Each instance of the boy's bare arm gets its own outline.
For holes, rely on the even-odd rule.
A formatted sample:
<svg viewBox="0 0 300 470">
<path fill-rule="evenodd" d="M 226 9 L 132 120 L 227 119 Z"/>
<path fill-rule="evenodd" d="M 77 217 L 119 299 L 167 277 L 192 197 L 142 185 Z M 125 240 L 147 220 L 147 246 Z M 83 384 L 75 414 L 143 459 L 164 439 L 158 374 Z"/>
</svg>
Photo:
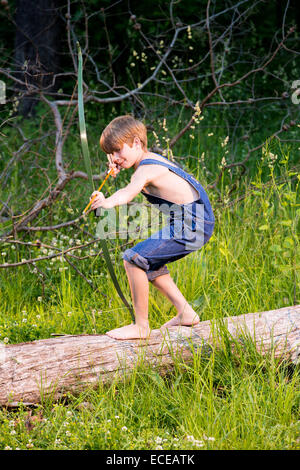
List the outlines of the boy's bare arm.
<svg viewBox="0 0 300 470">
<path fill-rule="evenodd" d="M 131 181 L 126 187 L 121 189 L 116 192 L 111 196 L 105 199 L 99 204 L 102 208 L 107 209 L 117 206 L 125 204 L 129 202 L 140 193 L 144 186 L 148 183 L 149 179 L 149 174 L 144 168 L 140 168 L 131 176 Z"/>
</svg>

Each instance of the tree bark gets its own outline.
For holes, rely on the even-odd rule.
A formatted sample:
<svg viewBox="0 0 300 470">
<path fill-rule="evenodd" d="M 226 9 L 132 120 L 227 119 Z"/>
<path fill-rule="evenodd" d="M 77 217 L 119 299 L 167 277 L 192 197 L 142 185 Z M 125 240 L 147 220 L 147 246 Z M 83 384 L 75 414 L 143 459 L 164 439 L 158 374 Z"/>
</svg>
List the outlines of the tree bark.
<svg viewBox="0 0 300 470">
<path fill-rule="evenodd" d="M 239 354 L 241 350 L 233 345 L 238 343 L 242 347 L 251 339 L 258 352 L 263 355 L 271 353 L 280 360 L 284 359 L 296 363 L 300 354 L 300 305 L 270 311 L 243 315 L 210 321 L 200 322 L 196 327 L 173 327 L 163 334 L 158 330 L 153 330 L 148 340 L 115 340 L 105 335 L 71 335 L 25 343 L 3 346 L 0 350 L 0 405 L 15 406 L 21 401 L 25 404 L 33 404 L 41 402 L 47 396 L 57 401 L 66 392 L 77 393 L 91 386 L 96 387 L 98 382 L 109 383 L 124 376 L 129 377 L 133 369 L 142 362 L 157 368 L 163 373 L 171 369 L 176 357 L 185 362 L 192 361 L 195 352 L 209 355 L 214 348 L 220 348 L 225 338 L 229 339 L 233 352 Z"/>
<path fill-rule="evenodd" d="M 61 44 L 62 22 L 59 16 L 59 7 L 61 3 L 59 0 L 17 0 L 16 5 L 16 13 L 15 22 L 16 28 L 14 57 L 15 61 L 16 78 L 24 82 L 24 86 L 20 86 L 20 91 L 23 95 L 20 100 L 19 111 L 22 115 L 26 116 L 32 113 L 35 106 L 39 99 L 37 91 L 47 89 L 48 92 L 57 90 L 59 85 L 58 81 L 54 82 L 54 76 L 59 70 L 61 51 Z"/>
</svg>

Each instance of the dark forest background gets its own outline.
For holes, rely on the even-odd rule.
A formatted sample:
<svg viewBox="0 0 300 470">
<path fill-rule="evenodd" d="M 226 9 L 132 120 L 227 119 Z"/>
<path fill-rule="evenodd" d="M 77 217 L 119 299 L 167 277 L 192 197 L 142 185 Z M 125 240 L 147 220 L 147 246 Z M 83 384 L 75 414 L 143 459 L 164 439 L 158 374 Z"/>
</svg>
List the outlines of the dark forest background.
<svg viewBox="0 0 300 470">
<path fill-rule="evenodd" d="M 84 101 L 94 180 L 102 179 L 106 165 L 106 158 L 100 151 L 98 143 L 101 131 L 110 120 L 120 114 L 131 113 L 145 122 L 148 128 L 150 148 L 188 166 L 191 171 L 204 171 L 208 186 L 221 194 L 225 186 L 228 194 L 234 194 L 243 178 L 254 173 L 266 144 L 272 154 L 276 154 L 273 145 L 287 145 L 290 162 L 299 162 L 299 34 L 300 12 L 297 1 L 201 0 L 115 1 L 1 0 L 0 5 L 0 77 L 6 88 L 6 102 L 0 106 L 1 132 L 2 213 L 6 218 L 16 210 L 7 202 L 12 197 L 8 188 L 17 162 L 26 161 L 30 168 L 47 168 L 47 172 L 30 193 L 39 200 L 43 183 L 50 191 L 43 204 L 33 205 L 28 215 L 18 223 L 18 230 L 23 230 L 57 199 L 67 183 L 87 178 L 80 149 L 77 102 L 78 55 L 77 42 L 81 45 L 84 68 Z"/>
<path fill-rule="evenodd" d="M 5 396 L 14 408 L 0 407 L 0 449 L 123 450 L 223 450 L 299 450 L 299 344 L 296 326 L 290 322 L 299 306 L 300 270 L 299 228 L 300 150 L 300 13 L 299 0 L 0 0 L 0 385 L 0 398 Z M 148 128 L 149 149 L 167 156 L 199 180 L 209 196 L 216 220 L 212 238 L 200 249 L 167 266 L 173 280 L 205 326 L 210 322 L 212 338 L 221 338 L 217 347 L 196 343 L 178 334 L 180 355 L 174 354 L 174 368 L 161 377 L 160 368 L 164 355 L 158 344 L 150 354 L 156 365 L 143 361 L 145 346 L 130 347 L 129 360 L 139 362 L 130 378 L 115 373 L 106 350 L 92 359 L 88 348 L 83 349 L 90 366 L 82 366 L 79 350 L 67 356 L 77 369 L 50 383 L 46 390 L 49 366 L 26 354 L 21 361 L 6 362 L 6 344 L 14 356 L 14 344 L 44 339 L 53 345 L 58 335 L 80 335 L 58 341 L 80 340 L 82 335 L 103 335 L 132 321 L 124 299 L 131 304 L 130 291 L 121 254 L 157 230 L 157 220 L 151 220 L 150 208 L 140 194 L 125 206 L 126 211 L 103 211 L 98 219 L 93 213 L 83 214 L 94 186 L 96 190 L 107 174 L 107 158 L 98 145 L 101 132 L 112 118 L 127 112 L 142 120 Z M 149 319 L 151 329 L 158 329 L 174 315 L 176 309 L 150 282 Z M 78 67 L 80 43 L 83 61 L 83 96 L 92 178 L 82 151 L 78 112 Z M 22 396 L 18 370 L 40 389 L 41 401 L 38 405 L 28 393 L 21 404 L 14 401 L 13 382 Z M 129 184 L 131 169 L 106 180 L 103 192 L 106 197 Z M 251 332 L 227 329 L 227 318 L 251 313 Z M 291 328 L 287 342 L 283 334 L 273 339 L 272 321 L 277 328 Z M 104 257 L 103 236 L 99 237 L 99 225 L 106 232 L 108 256 Z M 253 327 L 255 317 L 261 326 L 266 311 L 266 333 Z M 50 366 L 59 356 L 50 356 Z M 12 378 L 6 381 L 3 370 Z"/>
</svg>

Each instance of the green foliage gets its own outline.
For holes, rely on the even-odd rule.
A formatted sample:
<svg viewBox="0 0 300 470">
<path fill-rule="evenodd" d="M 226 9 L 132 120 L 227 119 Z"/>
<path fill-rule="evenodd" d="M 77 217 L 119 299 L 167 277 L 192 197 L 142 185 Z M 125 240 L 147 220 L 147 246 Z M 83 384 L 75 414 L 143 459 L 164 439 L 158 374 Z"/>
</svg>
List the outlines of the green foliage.
<svg viewBox="0 0 300 470">
<path fill-rule="evenodd" d="M 11 413 L 7 410 L 0 411 L 0 425 L 1 429 L 0 448 L 9 449 L 129 450 L 149 449 L 154 450 L 204 449 L 211 450 L 273 450 L 277 449 L 294 450 L 299 449 L 299 395 L 296 390 L 299 383 L 299 371 L 295 370 L 291 374 L 284 365 L 279 366 L 271 357 L 263 359 L 246 348 L 238 363 L 221 351 L 215 352 L 208 358 L 195 353 L 194 366 L 184 366 L 178 362 L 173 373 L 165 377 L 159 376 L 157 372 L 141 366 L 129 382 L 115 383 L 108 387 L 100 384 L 96 390 L 88 390 L 77 398 L 67 393 L 61 403 L 54 404 L 48 399 L 30 414 L 22 404 L 17 412 Z"/>
<path fill-rule="evenodd" d="M 172 373 L 163 377 L 143 364 L 136 369 L 130 380 L 82 392 L 77 396 L 67 395 L 56 405 L 49 396 L 30 414 L 24 406 L 13 412 L 3 409 L 0 413 L 0 449 L 299 449 L 299 370 L 276 362 L 272 356 L 262 357 L 247 338 L 232 351 L 222 323 L 224 317 L 279 308 L 299 302 L 299 160 L 298 125 L 291 125 L 286 134 L 287 144 L 269 138 L 281 125 L 287 114 L 296 119 L 298 108 L 283 100 L 266 105 L 263 101 L 244 109 L 208 106 L 170 152 L 169 142 L 190 119 L 192 111 L 183 103 L 173 106 L 158 96 L 167 89 L 175 100 L 183 98 L 162 69 L 158 82 L 143 90 L 155 95 L 143 98 L 143 106 L 134 100 L 110 105 L 98 105 L 88 102 L 85 109 L 93 174 L 101 174 L 106 168 L 105 156 L 99 149 L 99 136 L 105 125 L 116 116 L 129 112 L 144 117 L 149 129 L 149 146 L 158 145 L 207 187 L 226 165 L 246 158 L 249 148 L 264 145 L 251 155 L 244 175 L 239 166 L 225 170 L 215 188 L 208 190 L 216 216 L 216 227 L 212 238 L 203 249 L 168 266 L 173 278 L 202 320 L 214 320 L 218 324 L 223 343 L 221 350 L 206 352 L 194 351 L 192 364 L 187 365 L 178 360 Z M 53 334 L 100 334 L 131 321 L 130 315 L 116 294 L 106 269 L 99 244 L 84 246 L 96 229 L 96 220 L 90 216 L 76 224 L 56 230 L 22 233 L 21 240 L 32 245 L 3 243 L 0 252 L 0 264 L 45 257 L 53 258 L 9 269 L 2 267 L 0 271 L 0 341 L 9 344 L 48 338 Z M 8 201 L 12 213 L 17 217 L 45 196 L 45 190 L 58 182 L 54 162 L 55 134 L 45 103 L 39 103 L 34 119 L 24 120 L 10 112 L 10 121 L 1 127 L 1 201 Z M 102 1 L 103 11 L 96 12 L 99 2 L 92 0 L 85 4 L 90 18 L 89 54 L 99 66 L 105 65 L 101 79 L 110 81 L 114 71 L 118 83 L 130 88 L 143 80 L 157 63 L 157 55 L 143 41 L 123 2 L 117 2 L 111 10 L 109 0 Z M 227 48 L 222 81 L 234 81 L 249 69 L 247 61 L 234 62 L 237 54 L 263 57 L 273 37 L 276 23 L 280 16 L 278 2 L 263 2 L 264 16 L 259 4 L 246 22 L 240 25 L 239 36 L 231 42 L 219 42 L 215 49 L 216 68 L 220 67 L 223 51 Z M 292 80 L 299 78 L 295 61 L 284 62 L 286 51 L 281 51 L 268 73 L 255 75 L 253 81 L 226 91 L 226 100 L 248 100 L 254 88 L 257 97 L 269 96 L 270 90 L 279 96 L 288 89 Z M 68 183 L 53 206 L 42 211 L 33 223 L 39 227 L 58 224 L 75 218 L 85 207 L 91 192 L 84 179 L 75 179 Z M 154 42 L 157 51 L 164 54 L 173 32 L 166 12 L 166 1 L 159 0 L 154 8 L 151 2 L 131 2 L 131 8 L 143 30 Z M 179 40 L 177 49 L 170 54 L 170 63 L 175 69 L 190 66 L 207 53 L 207 33 L 196 29 L 189 35 L 186 30 Z M 70 126 L 64 149 L 64 164 L 67 170 L 84 170 L 76 119 Z M 194 72 L 184 72 L 181 77 L 184 90 L 195 102 L 212 89 L 212 81 L 204 65 L 201 78 L 191 81 Z M 175 15 L 185 26 L 204 19 L 207 1 L 194 2 L 174 2 Z M 150 304 L 150 325 L 156 329 L 174 314 L 166 300 L 151 287 Z M 110 252 L 122 290 L 129 292 L 121 257 L 122 252 L 137 241 L 129 237 L 110 241 Z M 78 39 L 84 48 L 84 13 L 81 2 L 72 4 L 72 18 Z M 0 38 L 6 38 L 4 61 L 13 55 L 12 33 L 8 22 L 0 22 Z M 90 89 L 103 91 L 91 61 L 86 61 L 84 74 Z M 131 172 L 121 172 L 117 180 L 108 180 L 103 192 L 110 194 L 127 183 Z M 55 253 L 71 248 L 74 257 L 70 259 L 91 284 L 86 282 L 61 256 L 54 258 Z M 11 162 L 12 155 L 24 143 L 22 134 L 28 139 L 35 139 L 25 154 Z M 11 230 L 11 223 L 4 209 L 0 223 L 0 233 Z M 73 93 L 74 78 L 63 81 L 63 91 Z M 72 109 L 60 109 L 63 121 L 67 124 Z M 294 5 L 285 19 L 291 24 Z M 226 26 L 226 17 L 217 21 L 220 28 Z M 274 79 L 273 72 L 279 73 L 281 80 Z M 224 7 L 217 3 L 215 12 Z M 112 70 L 107 65 L 111 56 Z M 69 57 L 65 66 L 72 65 Z M 105 28 L 109 33 L 109 45 Z"/>
<path fill-rule="evenodd" d="M 218 192 L 209 191 L 216 216 L 216 227 L 212 238 L 202 250 L 169 265 L 172 277 L 202 319 L 216 321 L 224 344 L 219 351 L 194 351 L 192 364 L 184 364 L 176 358 L 174 371 L 165 377 L 141 364 L 134 372 L 130 380 L 104 387 L 100 382 L 96 390 L 87 390 L 75 396 L 67 393 L 60 403 L 54 404 L 50 396 L 29 415 L 25 406 L 12 413 L 7 410 L 0 411 L 0 449 L 230 449 L 299 449 L 299 370 L 277 362 L 272 355 L 263 358 L 247 338 L 232 351 L 228 335 L 222 327 L 223 317 L 278 308 L 298 302 L 299 282 L 299 177 L 296 168 L 291 166 L 289 147 L 268 140 L 263 148 L 252 176 L 240 181 L 227 175 L 219 185 Z M 130 322 L 130 316 L 114 292 L 112 283 L 106 273 L 103 261 L 94 246 L 84 251 L 80 248 L 73 252 L 82 260 L 73 261 L 99 290 L 95 291 L 65 262 L 56 258 L 26 267 L 15 269 L 13 284 L 10 270 L 1 270 L 1 303 L 0 340 L 7 344 L 46 338 L 53 334 L 104 333 L 108 330 Z M 79 227 L 63 229 L 56 233 L 35 233 L 26 240 L 37 238 L 52 248 L 19 247 L 14 251 L 9 243 L 1 246 L 1 263 L 50 255 L 58 249 L 80 246 L 95 229 L 95 220 L 91 217 Z M 83 200 L 81 184 L 73 183 L 68 196 L 53 208 L 52 219 L 55 223 L 79 212 Z M 174 314 L 166 300 L 151 287 L 150 304 L 150 322 L 152 328 L 157 328 Z M 125 274 L 120 262 L 120 255 L 124 248 L 120 239 L 112 244 L 119 279 L 124 288 L 128 288 Z M 205 186 L 207 179 L 205 167 L 192 159 L 184 161 L 185 166 L 196 175 Z M 237 188 L 232 199 L 228 189 L 233 182 L 237 182 Z M 228 143 L 219 147 L 219 162 Z M 109 181 L 107 192 L 114 191 L 114 181 Z M 17 173 L 15 191 L 22 188 Z M 121 175 L 117 185 L 125 183 L 127 177 Z M 195 138 L 193 145 L 200 145 Z M 23 163 L 23 172 L 28 171 Z"/>
</svg>

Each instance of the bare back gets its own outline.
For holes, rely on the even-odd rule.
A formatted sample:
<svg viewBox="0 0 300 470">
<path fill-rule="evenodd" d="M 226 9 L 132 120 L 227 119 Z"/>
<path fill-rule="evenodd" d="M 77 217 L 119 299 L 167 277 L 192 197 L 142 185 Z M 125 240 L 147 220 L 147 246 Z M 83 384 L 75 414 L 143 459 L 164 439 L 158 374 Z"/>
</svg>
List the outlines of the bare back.
<svg viewBox="0 0 300 470">
<path fill-rule="evenodd" d="M 139 167 L 137 171 L 145 173 L 147 176 L 147 182 L 143 188 L 143 192 L 166 200 L 178 204 L 187 204 L 199 199 L 199 195 L 195 188 L 190 183 L 167 168 L 163 166 L 154 164 L 148 164 Z M 154 153 L 149 153 L 145 159 L 154 159 L 166 163 L 166 159 Z M 177 166 L 168 161 L 169 164 L 175 167 Z"/>
</svg>

